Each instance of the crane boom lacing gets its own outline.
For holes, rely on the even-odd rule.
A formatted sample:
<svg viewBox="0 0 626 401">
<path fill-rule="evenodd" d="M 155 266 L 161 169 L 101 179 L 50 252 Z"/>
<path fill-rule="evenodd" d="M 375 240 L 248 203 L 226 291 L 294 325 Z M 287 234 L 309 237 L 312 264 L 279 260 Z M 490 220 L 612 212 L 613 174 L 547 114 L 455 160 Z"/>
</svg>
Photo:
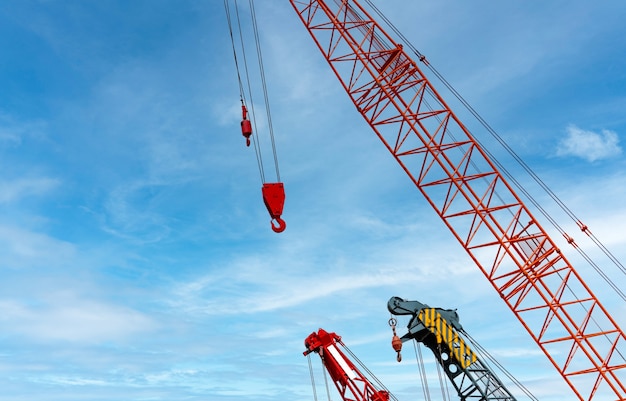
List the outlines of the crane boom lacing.
<svg viewBox="0 0 626 401">
<path fill-rule="evenodd" d="M 425 65 L 485 129 L 512 157 L 547 194 L 568 217 L 579 227 L 619 270 L 622 274 L 626 276 L 626 268 L 608 248 L 591 231 L 582 221 L 551 189 L 517 153 L 507 143 L 497 132 L 444 77 L 431 63 L 426 61 L 426 57 L 417 49 L 411 43 L 375 5 L 371 0 L 364 0 L 374 11 Z M 485 152 L 507 178 L 540 212 L 577 251 L 622 300 L 626 302 L 626 295 L 617 285 L 582 248 L 578 247 L 572 237 L 567 234 L 565 230 L 507 169 L 479 140 L 475 138 Z"/>
</svg>

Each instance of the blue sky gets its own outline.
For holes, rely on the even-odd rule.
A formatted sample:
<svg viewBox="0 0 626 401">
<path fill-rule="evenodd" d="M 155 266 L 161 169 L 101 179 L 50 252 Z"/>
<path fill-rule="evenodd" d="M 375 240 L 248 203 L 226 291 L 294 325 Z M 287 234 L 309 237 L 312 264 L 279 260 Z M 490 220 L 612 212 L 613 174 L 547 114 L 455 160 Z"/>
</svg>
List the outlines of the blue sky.
<svg viewBox="0 0 626 401">
<path fill-rule="evenodd" d="M 288 229 L 280 235 L 271 231 L 254 154 L 241 137 L 239 93 L 223 3 L 209 0 L 1 1 L 0 5 L 0 272 L 0 400 L 312 400 L 312 389 L 302 340 L 320 327 L 340 334 L 353 352 L 403 401 L 420 395 L 414 359 L 397 364 L 391 347 L 386 302 L 393 295 L 445 308 L 457 308 L 464 328 L 541 400 L 562 400 L 569 390 L 470 260 L 356 112 L 287 1 L 263 1 L 256 5 L 281 176 L 288 194 L 283 215 Z M 412 2 L 389 0 L 377 6 L 615 254 L 624 260 L 626 215 L 626 180 L 623 138 L 626 133 L 626 4 L 622 0 L 525 2 Z M 626 327 L 625 305 L 571 252 L 570 258 L 621 326 Z M 500 149 L 491 148 L 582 246 L 587 243 L 571 222 L 567 222 Z M 261 119 L 259 135 L 269 181 L 274 180 L 266 124 Z M 601 258 L 607 272 L 623 289 L 626 279 Z"/>
</svg>

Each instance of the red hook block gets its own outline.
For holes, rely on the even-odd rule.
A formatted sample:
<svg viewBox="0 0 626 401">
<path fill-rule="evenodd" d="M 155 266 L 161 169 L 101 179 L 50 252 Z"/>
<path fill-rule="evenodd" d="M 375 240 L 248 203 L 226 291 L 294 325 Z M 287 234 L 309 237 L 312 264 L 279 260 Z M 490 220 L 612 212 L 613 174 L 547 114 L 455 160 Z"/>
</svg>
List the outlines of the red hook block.
<svg viewBox="0 0 626 401">
<path fill-rule="evenodd" d="M 279 233 L 284 231 L 286 227 L 286 223 L 281 218 L 283 210 L 285 198 L 285 195 L 283 183 L 264 183 L 262 189 L 263 200 L 272 219 L 271 225 L 273 231 Z M 273 224 L 275 220 L 277 225 Z"/>
</svg>

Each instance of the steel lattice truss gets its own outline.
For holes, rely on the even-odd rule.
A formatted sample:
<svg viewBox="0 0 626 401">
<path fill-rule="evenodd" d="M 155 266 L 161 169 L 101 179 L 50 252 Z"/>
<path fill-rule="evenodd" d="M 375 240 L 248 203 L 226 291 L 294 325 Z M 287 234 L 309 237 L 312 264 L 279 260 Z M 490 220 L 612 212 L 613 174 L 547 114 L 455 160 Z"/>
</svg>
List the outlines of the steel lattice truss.
<svg viewBox="0 0 626 401">
<path fill-rule="evenodd" d="M 355 1 L 305 1 L 289 0 L 355 105 L 387 148 L 491 283 L 575 393 L 580 400 L 591 400 L 595 394 L 615 394 L 620 401 L 626 399 L 626 364 L 622 352 L 626 352 L 625 335 L 487 156 L 467 129 L 449 108 L 412 59 Z"/>
</svg>

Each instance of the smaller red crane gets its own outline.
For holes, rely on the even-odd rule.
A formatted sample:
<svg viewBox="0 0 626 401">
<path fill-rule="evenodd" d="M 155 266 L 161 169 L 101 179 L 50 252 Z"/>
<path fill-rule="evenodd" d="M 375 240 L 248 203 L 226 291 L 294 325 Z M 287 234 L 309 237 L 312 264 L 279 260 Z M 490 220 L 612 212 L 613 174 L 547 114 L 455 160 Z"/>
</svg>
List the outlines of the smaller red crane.
<svg viewBox="0 0 626 401">
<path fill-rule="evenodd" d="M 324 365 L 341 396 L 344 401 L 389 401 L 390 395 L 388 391 L 376 389 L 368 379 L 364 376 L 344 353 L 338 345 L 344 346 L 339 335 L 334 333 L 330 333 L 320 328 L 317 333 L 313 331 L 305 340 L 306 351 L 302 354 L 306 356 L 313 352 L 318 353 Z"/>
</svg>

